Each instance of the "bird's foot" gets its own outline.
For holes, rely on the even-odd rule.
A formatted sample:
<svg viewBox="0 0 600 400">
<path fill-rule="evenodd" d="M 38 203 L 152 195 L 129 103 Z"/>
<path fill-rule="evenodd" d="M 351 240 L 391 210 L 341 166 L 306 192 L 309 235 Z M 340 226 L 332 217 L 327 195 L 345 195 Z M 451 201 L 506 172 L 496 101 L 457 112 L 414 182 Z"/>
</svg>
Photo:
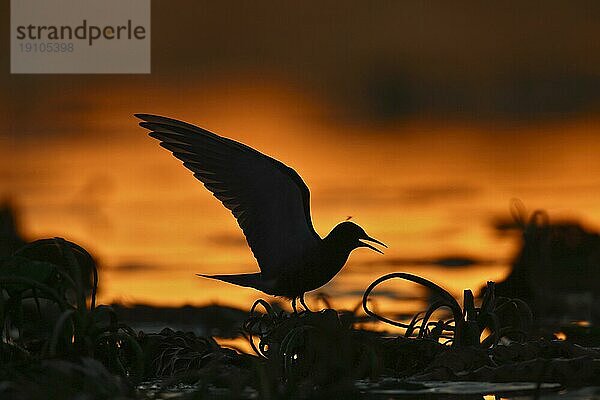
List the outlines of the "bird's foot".
<svg viewBox="0 0 600 400">
<path fill-rule="evenodd" d="M 301 305 L 304 307 L 305 311 L 311 312 L 310 308 L 307 305 L 304 298 L 304 294 L 301 294 L 303 295 L 299 297 Z"/>
<path fill-rule="evenodd" d="M 304 298 L 304 295 L 293 298 L 292 301 L 291 305 L 292 305 L 293 314 L 297 315 L 301 313 L 302 312 L 311 312 L 310 308 L 307 305 Z M 304 309 L 304 311 L 298 312 L 297 303 L 298 298 L 300 302 L 300 303 Z"/>
</svg>

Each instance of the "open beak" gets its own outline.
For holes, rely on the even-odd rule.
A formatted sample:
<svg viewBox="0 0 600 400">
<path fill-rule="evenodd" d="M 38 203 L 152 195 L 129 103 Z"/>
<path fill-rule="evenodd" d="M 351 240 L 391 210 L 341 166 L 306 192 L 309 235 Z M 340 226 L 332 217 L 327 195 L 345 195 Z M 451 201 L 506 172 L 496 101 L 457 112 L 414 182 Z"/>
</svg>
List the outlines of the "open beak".
<svg viewBox="0 0 600 400">
<path fill-rule="evenodd" d="M 376 243 L 386 248 L 389 247 L 380 241 L 375 239 L 368 236 L 366 237 L 359 240 L 360 244 L 360 247 L 366 247 L 375 251 L 381 254 L 385 254 L 382 251 L 368 243 L 364 242 L 365 241 Z"/>
</svg>

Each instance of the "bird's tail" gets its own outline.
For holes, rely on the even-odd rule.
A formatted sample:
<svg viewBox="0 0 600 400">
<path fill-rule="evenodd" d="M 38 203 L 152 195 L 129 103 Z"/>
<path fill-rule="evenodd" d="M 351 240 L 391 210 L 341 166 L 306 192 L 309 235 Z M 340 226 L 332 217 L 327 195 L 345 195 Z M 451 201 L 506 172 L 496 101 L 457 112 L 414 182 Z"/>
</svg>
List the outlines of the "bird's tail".
<svg viewBox="0 0 600 400">
<path fill-rule="evenodd" d="M 219 280 L 237 285 L 247 287 L 251 287 L 265 292 L 266 287 L 261 279 L 261 273 L 249 273 L 247 274 L 237 274 L 217 275 L 213 275 L 197 274 L 197 276 L 213 279 Z"/>
</svg>

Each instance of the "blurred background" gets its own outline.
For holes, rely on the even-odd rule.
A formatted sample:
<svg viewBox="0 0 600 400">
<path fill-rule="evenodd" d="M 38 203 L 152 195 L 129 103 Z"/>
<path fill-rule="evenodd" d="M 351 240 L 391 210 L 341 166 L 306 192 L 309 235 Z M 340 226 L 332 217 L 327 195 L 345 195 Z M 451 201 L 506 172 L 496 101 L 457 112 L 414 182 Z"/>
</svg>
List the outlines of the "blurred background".
<svg viewBox="0 0 600 400">
<path fill-rule="evenodd" d="M 152 0 L 152 73 L 148 75 L 9 75 L 9 1 L 0 3 L 3 39 L 0 43 L 0 190 L 4 236 L 14 241 L 60 236 L 80 244 L 96 256 L 101 266 L 100 302 L 170 306 L 199 305 L 213 302 L 247 308 L 255 298 L 266 297 L 253 290 L 197 278 L 194 273 L 231 273 L 257 271 L 256 264 L 233 217 L 182 165 L 138 127 L 133 113 L 153 113 L 185 120 L 249 145 L 286 163 L 300 174 L 311 189 L 313 222 L 322 236 L 348 216 L 390 247 L 384 256 L 358 249 L 340 275 L 321 290 L 332 296 L 335 307 L 354 307 L 369 282 L 390 271 L 408 271 L 432 279 L 459 297 L 464 287 L 477 291 L 488 280 L 503 281 L 523 246 L 522 231 L 515 228 L 509 210 L 510 199 L 519 198 L 529 212 L 543 208 L 551 219 L 592 237 L 600 223 L 600 3 L 590 1 L 420 2 L 210 2 L 186 0 Z M 380 302 L 380 308 L 399 300 L 409 309 L 420 308 L 412 288 L 395 285 Z"/>
</svg>

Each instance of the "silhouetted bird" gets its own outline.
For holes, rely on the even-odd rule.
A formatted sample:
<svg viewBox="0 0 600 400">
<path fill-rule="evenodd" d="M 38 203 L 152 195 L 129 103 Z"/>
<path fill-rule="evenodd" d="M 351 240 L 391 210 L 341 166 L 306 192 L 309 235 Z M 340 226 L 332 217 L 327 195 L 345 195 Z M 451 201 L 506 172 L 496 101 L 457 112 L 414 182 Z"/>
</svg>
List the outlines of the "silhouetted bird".
<svg viewBox="0 0 600 400">
<path fill-rule="evenodd" d="M 271 295 L 289 297 L 296 312 L 296 298 L 307 309 L 304 299 L 304 293 L 316 289 L 327 283 L 342 269 L 351 251 L 359 247 L 366 247 L 383 254 L 380 250 L 362 241 L 370 241 L 386 247 L 383 243 L 368 236 L 360 226 L 348 221 L 340 223 L 323 239 L 313 229 L 310 212 L 309 189 L 298 174 L 288 166 L 243 144 L 215 134 L 194 125 L 165 117 L 143 114 L 135 115 L 144 121 L 139 125 L 152 131 L 149 135 L 161 141 L 160 145 L 173 153 L 204 185 L 236 218 L 259 265 L 261 272 L 229 275 L 198 275 L 242 286 L 254 288 Z"/>
</svg>

